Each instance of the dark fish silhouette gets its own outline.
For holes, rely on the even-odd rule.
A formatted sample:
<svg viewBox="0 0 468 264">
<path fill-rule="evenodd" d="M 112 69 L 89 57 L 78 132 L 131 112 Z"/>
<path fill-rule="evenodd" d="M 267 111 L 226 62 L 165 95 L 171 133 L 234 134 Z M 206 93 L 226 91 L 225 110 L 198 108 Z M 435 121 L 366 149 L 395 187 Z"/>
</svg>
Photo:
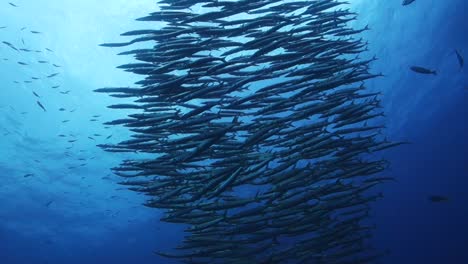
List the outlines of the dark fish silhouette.
<svg viewBox="0 0 468 264">
<path fill-rule="evenodd" d="M 16 4 L 9 2 L 10 5 L 14 7 L 18 7 Z"/>
<path fill-rule="evenodd" d="M 43 106 L 41 102 L 37 101 L 38 106 L 45 112 L 46 112 L 46 110 L 44 106 Z"/>
<path fill-rule="evenodd" d="M 60 73 L 55 73 L 48 75 L 47 78 L 51 78 L 56 76 Z"/>
<path fill-rule="evenodd" d="M 19 60 L 18 64 L 26 66 L 29 64 L 22 62 L 20 62 Z"/>
<path fill-rule="evenodd" d="M 5 26 L 1 26 L 0 29 L 4 29 L 8 27 Z"/>
<path fill-rule="evenodd" d="M 448 197 L 443 196 L 439 195 L 430 195 L 428 198 L 431 202 L 435 203 L 446 202 L 449 200 Z"/>
<path fill-rule="evenodd" d="M 30 174 L 26 174 L 22 177 L 26 178 L 34 176 L 34 174 L 32 173 L 28 173 Z"/>
<path fill-rule="evenodd" d="M 423 67 L 417 66 L 411 66 L 410 69 L 415 72 L 417 73 L 424 74 L 430 74 L 437 75 L 437 72 L 434 70 L 428 69 Z"/>
<path fill-rule="evenodd" d="M 36 31 L 30 31 L 31 33 L 36 34 L 42 34 L 42 32 Z"/>
<path fill-rule="evenodd" d="M 414 2 L 416 0 L 404 0 L 402 4 L 404 6 L 408 5 Z"/>
<path fill-rule="evenodd" d="M 33 92 L 34 96 L 38 97 L 39 98 L 41 97 L 36 93 L 33 91 L 32 94 Z"/>
<path fill-rule="evenodd" d="M 464 60 L 461 54 L 458 50 L 455 50 L 456 55 L 461 69 L 462 67 L 463 69 L 464 64 Z"/>
</svg>

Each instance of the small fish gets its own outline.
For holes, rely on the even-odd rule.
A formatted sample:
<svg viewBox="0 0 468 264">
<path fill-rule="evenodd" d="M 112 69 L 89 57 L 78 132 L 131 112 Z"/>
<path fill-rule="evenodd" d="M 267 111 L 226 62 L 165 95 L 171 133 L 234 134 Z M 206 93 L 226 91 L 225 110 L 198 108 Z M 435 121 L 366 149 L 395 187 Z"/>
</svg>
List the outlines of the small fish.
<svg viewBox="0 0 468 264">
<path fill-rule="evenodd" d="M 67 142 L 72 143 L 73 143 L 77 141 L 76 139 L 74 140 L 70 140 Z"/>
<path fill-rule="evenodd" d="M 458 50 L 455 50 L 456 55 L 461 69 L 462 67 L 463 69 L 464 64 L 464 60 L 461 54 Z"/>
<path fill-rule="evenodd" d="M 21 31 L 24 31 L 27 27 L 23 27 L 19 30 Z"/>
<path fill-rule="evenodd" d="M 437 72 L 434 70 L 429 69 L 422 67 L 416 66 L 412 66 L 409 68 L 413 71 L 417 73 L 424 74 L 430 74 L 437 75 Z"/>
<path fill-rule="evenodd" d="M 14 7 L 18 7 L 16 4 L 9 2 L 10 5 Z"/>
<path fill-rule="evenodd" d="M 99 134 L 94 134 L 94 136 L 99 137 L 103 136 Z"/>
<path fill-rule="evenodd" d="M 18 64 L 22 65 L 27 66 L 28 64 L 20 61 L 16 63 L 18 63 Z"/>
<path fill-rule="evenodd" d="M 430 195 L 428 198 L 431 202 L 435 203 L 446 202 L 449 200 L 448 197 L 443 196 L 439 195 Z"/>
<path fill-rule="evenodd" d="M 91 122 L 95 122 L 99 120 L 96 119 L 90 119 Z"/>
<path fill-rule="evenodd" d="M 55 64 L 51 64 L 55 67 L 60 68 L 62 66 Z"/>
<path fill-rule="evenodd" d="M 59 111 L 65 111 L 67 109 L 63 108 L 60 108 Z"/>
<path fill-rule="evenodd" d="M 98 118 L 102 115 L 94 115 L 93 118 Z"/>
<path fill-rule="evenodd" d="M 55 201 L 52 200 L 50 201 L 46 204 L 46 207 L 48 207 Z"/>
<path fill-rule="evenodd" d="M 36 77 L 31 77 L 32 80 L 40 80 L 40 78 Z"/>
<path fill-rule="evenodd" d="M 32 83 L 32 81 L 24 81 L 24 83 Z"/>
<path fill-rule="evenodd" d="M 109 136 L 105 138 L 108 139 L 112 138 L 113 135 L 109 135 Z"/>
<path fill-rule="evenodd" d="M 22 48 L 21 48 L 18 50 L 25 52 L 31 52 L 33 51 L 28 49 Z"/>
<path fill-rule="evenodd" d="M 26 178 L 34 176 L 34 174 L 32 173 L 28 173 L 30 174 L 26 174 L 22 177 Z"/>
<path fill-rule="evenodd" d="M 66 91 L 62 91 L 59 93 L 64 94 L 69 94 L 70 90 Z"/>
<path fill-rule="evenodd" d="M 40 97 L 36 92 L 32 91 L 32 92 L 34 95 L 35 96 L 38 98 L 40 98 Z"/>
<path fill-rule="evenodd" d="M 66 135 L 60 134 L 61 135 L 57 135 L 60 137 L 66 137 Z"/>
<path fill-rule="evenodd" d="M 74 109 L 69 112 L 72 113 L 76 111 L 76 109 Z"/>
<path fill-rule="evenodd" d="M 31 33 L 36 34 L 42 34 L 42 32 L 36 31 L 30 31 Z"/>
<path fill-rule="evenodd" d="M 37 101 L 38 106 L 44 110 L 45 113 L 46 111 L 45 107 L 40 103 L 42 102 Z"/>
<path fill-rule="evenodd" d="M 71 120 L 63 120 L 62 123 L 66 123 L 70 121 Z"/>
<path fill-rule="evenodd" d="M 56 85 L 58 86 L 53 86 L 50 88 L 55 89 L 56 89 L 60 87 L 60 85 Z"/>
<path fill-rule="evenodd" d="M 4 29 L 8 27 L 5 26 L 1 26 L 0 29 Z"/>
<path fill-rule="evenodd" d="M 48 63 L 48 61 L 40 60 L 37 62 L 43 64 Z"/>
<path fill-rule="evenodd" d="M 47 51 L 52 52 L 54 51 L 48 48 L 46 48 Z"/>
<path fill-rule="evenodd" d="M 55 73 L 48 75 L 47 78 L 51 78 L 56 76 L 60 73 Z"/>
<path fill-rule="evenodd" d="M 404 6 L 408 5 L 414 2 L 416 0 L 404 0 L 402 4 Z"/>
<path fill-rule="evenodd" d="M 23 45 L 25 45 L 25 42 L 23 38 L 21 40 Z"/>
<path fill-rule="evenodd" d="M 88 137 L 88 139 L 95 140 L 93 137 Z"/>
</svg>

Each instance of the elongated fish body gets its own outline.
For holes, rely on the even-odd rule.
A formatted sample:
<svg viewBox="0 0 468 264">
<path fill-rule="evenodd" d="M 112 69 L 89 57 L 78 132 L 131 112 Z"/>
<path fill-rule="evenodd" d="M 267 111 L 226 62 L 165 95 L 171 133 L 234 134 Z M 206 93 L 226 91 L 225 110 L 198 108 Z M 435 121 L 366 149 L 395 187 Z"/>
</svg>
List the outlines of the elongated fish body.
<svg viewBox="0 0 468 264">
<path fill-rule="evenodd" d="M 461 54 L 458 50 L 455 50 L 456 55 L 461 69 L 462 67 L 463 69 L 464 63 L 464 59 Z"/>
<path fill-rule="evenodd" d="M 404 0 L 402 4 L 404 6 L 409 5 L 415 1 L 416 0 Z"/>
<path fill-rule="evenodd" d="M 437 72 L 434 70 L 428 69 L 423 67 L 417 66 L 411 66 L 410 69 L 415 72 L 417 73 L 424 74 L 430 74 L 437 75 Z"/>
</svg>

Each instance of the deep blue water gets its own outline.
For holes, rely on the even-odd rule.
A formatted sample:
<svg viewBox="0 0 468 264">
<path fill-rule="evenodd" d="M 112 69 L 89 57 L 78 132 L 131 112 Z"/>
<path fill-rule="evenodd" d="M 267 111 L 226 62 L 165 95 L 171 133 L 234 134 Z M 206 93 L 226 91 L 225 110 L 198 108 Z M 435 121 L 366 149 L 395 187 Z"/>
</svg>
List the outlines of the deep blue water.
<svg viewBox="0 0 468 264">
<path fill-rule="evenodd" d="M 159 223 L 160 212 L 140 206 L 145 197 L 123 189 L 116 183 L 120 180 L 110 174 L 109 169 L 126 156 L 106 153 L 94 146 L 98 143 L 123 141 L 129 134 L 123 129 L 105 129 L 101 123 L 122 116 L 125 112 L 106 109 L 113 99 L 91 92 L 96 88 L 108 86 L 126 86 L 135 81 L 135 77 L 114 68 L 129 59 L 116 55 L 117 51 L 98 47 L 99 43 L 118 41 L 120 32 L 145 27 L 145 23 L 132 21 L 154 10 L 155 1 L 145 0 L 62 1 L 50 0 L 29 1 L 15 0 L 16 8 L 5 1 L 0 2 L 0 28 L 0 41 L 7 41 L 17 46 L 42 51 L 20 53 L 2 44 L 0 48 L 0 134 L 0 264 L 32 263 L 170 263 L 153 254 L 154 250 L 171 249 L 181 236 L 181 227 Z M 468 0 L 418 0 L 403 8 L 401 1 L 367 0 L 349 0 L 351 9 L 360 13 L 356 26 L 369 25 L 371 30 L 362 34 L 369 42 L 369 53 L 362 56 L 378 55 L 379 60 L 372 65 L 374 72 L 383 72 L 386 76 L 368 82 L 369 88 L 383 93 L 382 101 L 386 114 L 386 136 L 396 140 L 407 140 L 412 143 L 383 153 L 393 164 L 385 173 L 398 179 L 381 187 L 386 197 L 375 204 L 369 220 L 377 226 L 372 243 L 377 248 L 390 250 L 382 263 L 468 263 L 468 179 L 468 83 L 467 68 L 460 69 L 453 49 L 457 49 L 468 58 L 468 23 L 466 19 Z M 438 76 L 417 75 L 409 70 L 410 65 L 420 65 L 438 69 Z M 434 194 L 450 197 L 448 203 L 429 203 L 428 196 Z M 54 78 L 45 78 L 28 84 L 21 81 L 56 73 L 61 73 Z M 47 112 L 38 107 L 36 100 L 41 100 Z M 37 60 L 48 60 L 49 64 L 39 64 Z M 17 61 L 26 62 L 28 66 L 19 65 Z M 43 32 L 34 35 L 30 30 Z M 68 142 L 72 136 L 77 142 Z M 37 99 L 31 91 L 42 97 Z M 62 67 L 53 67 L 52 62 Z"/>
</svg>

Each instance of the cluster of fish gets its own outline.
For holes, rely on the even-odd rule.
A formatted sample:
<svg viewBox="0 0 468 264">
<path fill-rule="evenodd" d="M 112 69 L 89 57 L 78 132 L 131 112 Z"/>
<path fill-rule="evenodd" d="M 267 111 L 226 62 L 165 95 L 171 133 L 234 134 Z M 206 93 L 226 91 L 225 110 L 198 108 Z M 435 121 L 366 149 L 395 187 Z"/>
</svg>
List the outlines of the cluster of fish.
<svg viewBox="0 0 468 264">
<path fill-rule="evenodd" d="M 132 138 L 117 144 L 99 145 L 109 152 L 141 152 L 145 157 L 125 160 L 112 171 L 125 179 L 122 184 L 151 197 L 146 206 L 164 209 L 163 221 L 188 225 L 183 243 L 172 253 L 157 252 L 163 256 L 191 263 L 373 263 L 384 254 L 368 245 L 374 226 L 362 222 L 369 216 L 370 203 L 383 196 L 374 187 L 393 178 L 378 174 L 387 168 L 388 162 L 371 154 L 401 144 L 387 141 L 381 134 L 383 126 L 378 124 L 378 118 L 382 115 L 378 93 L 371 93 L 364 87 L 364 81 L 381 75 L 368 72 L 372 59 L 361 59 L 357 56 L 366 50 L 366 43 L 357 35 L 368 28 L 354 29 L 347 25 L 357 17 L 341 2 L 330 0 L 286 1 L 280 0 L 237 1 L 199 0 L 160 0 L 160 10 L 138 20 L 155 22 L 160 28 L 130 31 L 121 35 L 136 37 L 129 42 L 101 44 L 107 47 L 122 47 L 137 43 L 151 43 L 152 47 L 134 49 L 119 54 L 133 55 L 137 62 L 119 66 L 125 70 L 145 77 L 133 87 L 103 88 L 95 90 L 131 102 L 108 106 L 113 109 L 130 109 L 134 111 L 125 118 L 112 121 L 105 125 L 123 125 L 133 132 Z"/>
<path fill-rule="evenodd" d="M 34 53 L 39 54 L 46 53 L 53 53 L 53 50 L 49 48 L 45 48 L 44 50 L 38 49 L 33 49 L 26 47 L 28 46 L 24 38 L 21 38 L 20 44 L 16 45 L 9 41 L 3 40 L 2 43 L 5 46 L 19 53 Z M 43 77 L 36 76 L 32 76 L 28 79 L 21 81 L 15 80 L 14 83 L 17 84 L 23 83 L 26 84 L 30 84 L 36 81 L 43 79 L 51 79 L 61 74 L 57 70 L 62 67 L 59 64 L 53 63 L 46 59 L 36 59 L 37 64 L 49 64 L 55 69 L 52 73 L 44 75 Z M 43 103 L 40 101 L 41 97 L 36 91 L 32 90 L 32 94 L 37 98 L 36 102 L 38 107 L 40 107 L 43 111 L 47 111 L 47 110 Z M 22 32 L 26 32 L 35 35 L 41 35 L 42 32 L 35 30 L 30 30 L 29 31 L 27 27 L 23 27 L 18 31 Z M 17 61 L 17 64 L 28 67 L 31 66 L 30 63 L 23 61 Z M 53 85 L 51 89 L 56 89 L 60 87 L 60 85 Z M 9 5 L 14 7 L 18 7 L 18 5 L 10 2 Z M 7 29 L 7 26 L 0 26 L 0 30 Z M 4 61 L 8 61 L 11 59 L 5 57 L 1 59 Z M 68 94 L 70 91 L 61 91 L 60 93 L 64 94 Z"/>
</svg>

